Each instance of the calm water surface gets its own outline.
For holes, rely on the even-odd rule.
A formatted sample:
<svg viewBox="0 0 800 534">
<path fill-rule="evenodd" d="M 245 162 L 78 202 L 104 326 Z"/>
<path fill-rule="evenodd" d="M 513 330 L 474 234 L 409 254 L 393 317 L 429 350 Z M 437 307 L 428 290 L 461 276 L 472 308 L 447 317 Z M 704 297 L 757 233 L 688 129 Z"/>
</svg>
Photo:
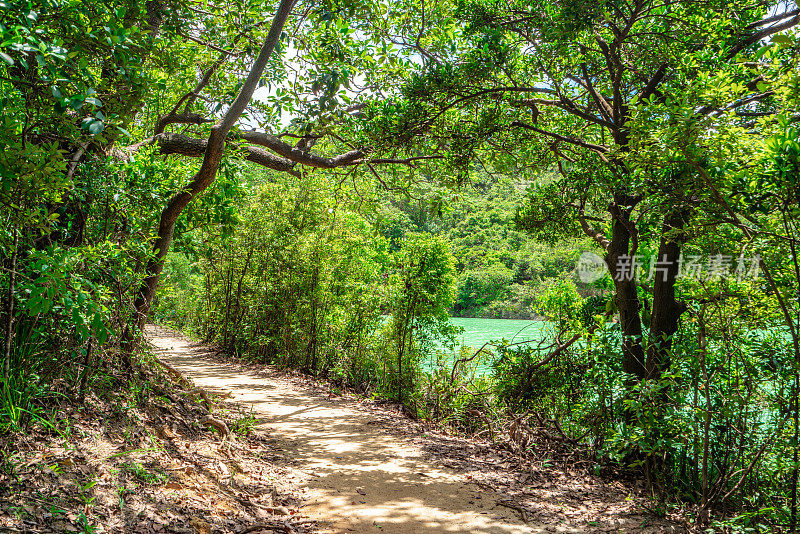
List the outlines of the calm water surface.
<svg viewBox="0 0 800 534">
<path fill-rule="evenodd" d="M 455 325 L 463 328 L 464 332 L 459 336 L 462 346 L 471 347 L 477 349 L 481 347 L 484 343 L 492 341 L 496 342 L 505 339 L 511 342 L 517 342 L 541 339 L 542 331 L 546 323 L 542 321 L 507 319 L 459 318 L 452 318 L 451 322 Z"/>
<path fill-rule="evenodd" d="M 452 324 L 462 327 L 464 331 L 458 337 L 461 347 L 468 347 L 475 351 L 479 349 L 486 343 L 496 343 L 506 340 L 511 343 L 517 343 L 531 340 L 538 341 L 543 338 L 547 323 L 542 321 L 506 319 L 457 318 L 451 318 Z M 479 374 L 489 372 L 491 368 L 491 357 L 484 357 L 474 362 Z M 453 354 L 439 355 L 439 359 L 443 357 L 445 366 L 451 363 L 453 359 Z M 423 363 L 423 368 L 429 370 L 434 366 L 434 361 Z M 456 346 L 455 353 L 460 352 L 460 347 Z M 491 345 L 486 349 L 493 350 Z"/>
</svg>

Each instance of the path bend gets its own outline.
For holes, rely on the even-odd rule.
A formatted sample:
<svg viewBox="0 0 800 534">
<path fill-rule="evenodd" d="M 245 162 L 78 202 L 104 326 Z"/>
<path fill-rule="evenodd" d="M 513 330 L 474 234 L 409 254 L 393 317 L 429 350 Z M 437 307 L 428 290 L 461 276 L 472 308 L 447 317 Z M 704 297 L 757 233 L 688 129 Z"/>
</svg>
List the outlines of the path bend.
<svg viewBox="0 0 800 534">
<path fill-rule="evenodd" d="M 300 510 L 330 532 L 403 534 L 423 533 L 523 534 L 561 530 L 550 526 L 523 523 L 516 512 L 498 505 L 498 495 L 468 482 L 465 475 L 436 465 L 428 459 L 418 445 L 386 430 L 384 422 L 350 400 L 339 398 L 330 399 L 277 373 L 243 370 L 237 365 L 220 362 L 211 357 L 207 348 L 170 329 L 148 325 L 146 335 L 157 355 L 201 387 L 213 392 L 230 392 L 233 401 L 252 409 L 260 424 L 257 428 L 268 433 L 306 477 L 308 498 Z"/>
</svg>

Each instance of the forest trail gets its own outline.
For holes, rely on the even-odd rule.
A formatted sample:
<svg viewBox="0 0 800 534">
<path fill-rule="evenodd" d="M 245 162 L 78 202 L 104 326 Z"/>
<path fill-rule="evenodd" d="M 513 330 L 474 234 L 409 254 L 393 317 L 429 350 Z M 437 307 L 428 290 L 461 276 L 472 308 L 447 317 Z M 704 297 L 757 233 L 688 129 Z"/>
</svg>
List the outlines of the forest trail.
<svg viewBox="0 0 800 534">
<path fill-rule="evenodd" d="M 283 452 L 305 476 L 308 493 L 300 512 L 319 522 L 325 532 L 348 533 L 436 533 L 513 534 L 563 531 L 556 527 L 522 522 L 517 512 L 498 505 L 499 495 L 468 482 L 465 475 L 436 465 L 427 459 L 418 445 L 386 430 L 387 424 L 352 401 L 341 398 L 328 398 L 276 373 L 248 371 L 210 358 L 207 349 L 168 329 L 148 325 L 146 333 L 158 356 L 203 388 L 214 393 L 231 393 L 231 400 L 252 410 L 259 423 L 257 428 L 277 440 Z"/>
</svg>

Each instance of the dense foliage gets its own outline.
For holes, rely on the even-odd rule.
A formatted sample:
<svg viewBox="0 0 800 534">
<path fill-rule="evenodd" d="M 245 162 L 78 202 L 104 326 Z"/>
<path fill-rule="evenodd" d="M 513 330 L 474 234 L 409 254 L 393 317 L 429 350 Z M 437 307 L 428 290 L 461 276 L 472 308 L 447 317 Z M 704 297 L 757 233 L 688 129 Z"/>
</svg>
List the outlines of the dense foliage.
<svg viewBox="0 0 800 534">
<path fill-rule="evenodd" d="M 2 0 L 0 4 L 0 325 L 3 334 L 0 432 L 21 430 L 46 417 L 49 397 L 60 393 L 80 400 L 98 380 L 124 380 L 135 372 L 141 330 L 147 317 L 178 326 L 239 357 L 300 369 L 363 393 L 391 397 L 418 415 L 499 440 L 502 421 L 515 420 L 511 439 L 522 452 L 530 441 L 516 438 L 532 417 L 547 435 L 639 475 L 660 506 L 689 505 L 691 520 L 704 527 L 797 531 L 800 464 L 800 262 L 798 255 L 800 144 L 799 10 L 793 3 L 649 0 L 590 2 L 472 0 L 399 4 L 376 1 L 328 2 L 237 0 L 229 4 L 146 1 Z M 457 348 L 449 315 L 544 318 L 535 344 L 497 340 L 489 351 Z M 574 268 L 579 256 L 607 272 L 592 280 Z"/>
</svg>

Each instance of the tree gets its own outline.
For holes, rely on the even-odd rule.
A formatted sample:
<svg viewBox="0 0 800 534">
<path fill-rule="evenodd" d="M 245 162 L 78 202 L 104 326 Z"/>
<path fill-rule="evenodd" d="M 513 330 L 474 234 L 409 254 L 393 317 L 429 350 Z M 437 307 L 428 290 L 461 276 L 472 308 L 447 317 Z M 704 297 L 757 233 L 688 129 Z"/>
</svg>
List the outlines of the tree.
<svg viewBox="0 0 800 534">
<path fill-rule="evenodd" d="M 623 340 L 622 355 L 625 370 L 640 379 L 657 376 L 669 363 L 669 348 L 684 306 L 676 300 L 674 288 L 682 246 L 688 235 L 685 227 L 702 202 L 697 194 L 698 176 L 693 167 L 680 158 L 654 162 L 648 140 L 634 124 L 643 114 L 656 109 L 681 123 L 670 139 L 681 144 L 693 142 L 714 114 L 736 111 L 745 123 L 748 106 L 770 106 L 774 92 L 766 87 L 759 67 L 745 61 L 763 39 L 799 24 L 800 12 L 792 8 L 767 17 L 765 6 L 732 7 L 728 2 L 638 2 L 564 4 L 557 2 L 516 3 L 485 1 L 463 3 L 458 13 L 466 26 L 459 59 L 449 64 L 429 66 L 403 88 L 402 103 L 386 103 L 385 130 L 416 146 L 447 140 L 467 160 L 477 157 L 493 165 L 515 164 L 558 169 L 562 179 L 531 197 L 518 220 L 531 231 L 562 226 L 567 216 L 606 253 L 604 258 L 613 278 Z M 653 283 L 649 339 L 645 339 L 636 280 L 627 270 L 643 242 L 657 242 L 655 256 L 666 266 Z M 735 94 L 722 95 L 697 91 L 711 75 L 737 88 Z"/>
<path fill-rule="evenodd" d="M 384 164 L 413 167 L 417 162 L 442 159 L 443 155 L 434 153 L 404 157 L 380 157 L 377 153 L 387 148 L 372 144 L 366 136 L 341 134 L 357 124 L 360 131 L 371 127 L 358 116 L 365 103 L 361 102 L 342 108 L 342 104 L 354 101 L 341 87 L 351 88 L 351 82 L 358 74 L 372 80 L 359 90 L 373 98 L 381 94 L 380 84 L 387 72 L 404 71 L 405 67 L 382 39 L 386 34 L 385 17 L 386 6 L 379 3 L 372 5 L 320 6 L 297 15 L 292 39 L 283 31 L 294 2 L 281 2 L 258 56 L 241 83 L 236 85 L 238 94 L 225 112 L 210 129 L 207 140 L 197 136 L 166 132 L 171 125 L 202 125 L 212 122 L 207 112 L 193 112 L 192 107 L 204 91 L 208 93 L 212 79 L 234 53 L 208 43 L 206 47 L 220 51 L 220 55 L 203 73 L 193 90 L 183 94 L 169 112 L 158 116 L 151 136 L 128 147 L 126 152 L 133 153 L 154 144 L 161 153 L 203 158 L 203 164 L 190 183 L 174 195 L 162 212 L 152 258 L 148 263 L 146 276 L 136 298 L 134 329 L 141 328 L 149 312 L 165 257 L 172 242 L 176 222 L 182 211 L 213 182 L 227 142 L 235 142 L 239 153 L 244 159 L 270 169 L 299 176 L 305 171 L 296 168 L 331 169 L 365 167 L 381 181 L 375 166 Z M 292 85 L 290 94 L 279 85 L 267 102 L 275 107 L 252 101 L 256 89 L 264 84 L 263 71 L 280 41 L 283 52 L 289 44 L 296 47 L 297 56 L 291 59 L 302 66 Z M 298 115 L 284 134 L 275 136 L 268 131 L 282 111 L 290 111 Z M 271 82 L 289 84 L 286 60 L 275 59 L 283 76 L 271 75 Z M 255 120 L 261 128 L 257 130 L 244 130 L 239 119 Z M 333 156 L 325 156 L 310 149 L 334 150 L 340 144 L 345 151 Z M 398 24 L 405 24 L 408 11 L 392 12 L 392 19 L 399 18 Z M 309 27 L 306 20 L 310 14 L 320 22 L 319 27 Z M 129 349 L 134 345 L 133 328 L 127 334 Z M 357 29 L 365 31 L 368 38 L 357 39 L 354 35 Z M 283 137 L 297 138 L 295 145 L 284 142 Z M 233 45 L 248 33 L 244 32 L 233 40 Z M 348 23 L 346 15 L 355 14 L 356 18 Z M 189 35 L 192 41 L 203 43 L 202 39 Z M 220 110 L 225 102 L 219 102 L 213 110 Z M 323 46 L 312 46 L 316 38 Z M 315 98 L 301 98 L 312 92 Z"/>
<path fill-rule="evenodd" d="M 396 343 L 397 385 L 397 397 L 400 402 L 404 401 L 406 374 L 411 375 L 416 367 L 413 363 L 428 349 L 427 345 L 441 338 L 447 339 L 452 332 L 452 327 L 449 323 L 449 309 L 453 302 L 455 281 L 452 254 L 447 243 L 440 237 L 427 234 L 408 233 L 403 239 L 395 260 L 397 271 L 393 289 L 393 296 L 390 300 L 392 337 Z M 404 375 L 404 362 L 407 370 Z"/>
<path fill-rule="evenodd" d="M 203 162 L 199 170 L 187 187 L 172 198 L 162 212 L 159 223 L 158 236 L 154 244 L 155 255 L 148 264 L 147 274 L 134 304 L 138 316 L 137 325 L 141 330 L 153 299 L 165 258 L 172 242 L 176 222 L 178 217 L 188 204 L 214 181 L 224 152 L 226 137 L 240 117 L 253 96 L 263 72 L 278 41 L 295 0 L 282 0 L 275 15 L 266 38 L 236 98 L 222 117 L 212 128 L 203 150 Z M 127 336 L 132 340 L 132 334 Z"/>
</svg>

